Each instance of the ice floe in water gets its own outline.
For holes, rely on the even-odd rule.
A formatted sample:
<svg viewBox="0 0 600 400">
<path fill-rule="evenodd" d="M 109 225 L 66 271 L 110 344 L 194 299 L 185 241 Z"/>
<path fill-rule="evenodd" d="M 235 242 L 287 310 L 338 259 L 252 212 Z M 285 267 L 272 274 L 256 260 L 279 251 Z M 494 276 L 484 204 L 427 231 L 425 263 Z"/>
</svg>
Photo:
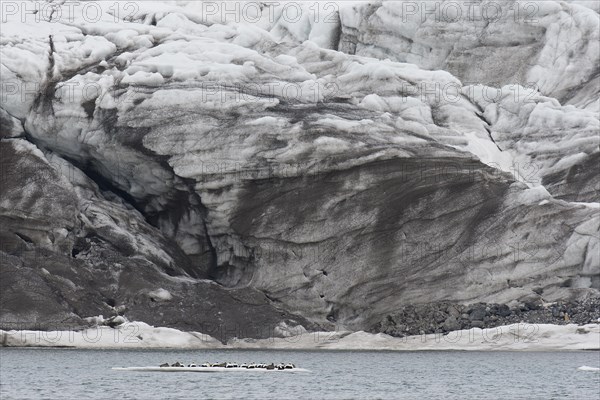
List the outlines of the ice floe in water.
<svg viewBox="0 0 600 400">
<path fill-rule="evenodd" d="M 600 368 L 587 366 L 582 366 L 577 368 L 578 371 L 597 372 L 600 372 Z"/>
</svg>

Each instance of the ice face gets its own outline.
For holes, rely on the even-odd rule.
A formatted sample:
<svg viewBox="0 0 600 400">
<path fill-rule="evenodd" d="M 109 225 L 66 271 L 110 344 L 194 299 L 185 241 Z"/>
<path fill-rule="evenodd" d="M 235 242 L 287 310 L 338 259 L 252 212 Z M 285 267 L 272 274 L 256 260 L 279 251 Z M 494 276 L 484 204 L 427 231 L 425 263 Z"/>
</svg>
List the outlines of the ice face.
<svg viewBox="0 0 600 400">
<path fill-rule="evenodd" d="M 23 18 L 19 10 L 5 10 L 1 39 L 3 100 L 1 109 L 3 161 L 18 168 L 7 175 L 1 202 L 11 266 L 17 272 L 33 262 L 24 251 L 48 250 L 57 260 L 40 262 L 52 275 L 58 264 L 82 263 L 92 282 L 65 270 L 73 284 L 36 282 L 43 290 L 85 287 L 98 297 L 81 316 L 74 305 L 53 304 L 49 315 L 60 312 L 75 318 L 106 313 L 105 292 L 148 322 L 171 323 L 207 304 L 215 310 L 260 301 L 264 320 L 279 327 L 277 312 L 270 301 L 326 327 L 336 324 L 362 330 L 402 304 L 444 300 L 505 302 L 530 296 L 540 286 L 546 300 L 597 293 L 600 285 L 598 255 L 598 174 L 593 171 L 599 157 L 597 67 L 597 11 L 579 3 L 536 2 L 536 21 L 511 17 L 492 22 L 466 19 L 457 24 L 410 8 L 411 2 L 340 3 L 316 23 L 309 5 L 301 6 L 299 21 L 291 22 L 285 5 L 254 10 L 251 21 L 220 20 L 200 3 L 148 3 L 139 3 L 134 14 L 105 9 L 94 23 L 76 12 L 72 21 Z M 179 308 L 176 299 L 210 287 L 205 278 L 240 290 L 239 298 L 224 292 L 211 304 L 203 294 Z M 238 322 L 242 311 L 224 315 L 202 313 L 210 323 Z M 172 319 L 153 311 L 169 309 Z M 26 312 L 16 306 L 11 315 Z"/>
</svg>

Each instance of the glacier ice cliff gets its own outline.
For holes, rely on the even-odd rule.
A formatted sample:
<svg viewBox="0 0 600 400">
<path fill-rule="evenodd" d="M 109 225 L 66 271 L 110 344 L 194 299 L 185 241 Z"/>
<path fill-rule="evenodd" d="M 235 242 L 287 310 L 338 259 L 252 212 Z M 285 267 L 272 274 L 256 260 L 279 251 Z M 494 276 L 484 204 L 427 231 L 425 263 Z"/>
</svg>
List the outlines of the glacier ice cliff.
<svg viewBox="0 0 600 400">
<path fill-rule="evenodd" d="M 262 4 L 252 23 L 220 20 L 202 14 L 202 2 L 137 2 L 134 16 L 107 8 L 93 22 L 76 13 L 72 20 L 5 8 L 0 38 L 2 99 L 0 110 L 2 155 L 0 325 L 57 329 L 60 324 L 83 326 L 87 317 L 120 313 L 133 320 L 208 333 L 217 338 L 268 337 L 279 324 L 309 328 L 367 330 L 404 305 L 443 302 L 512 302 L 535 297 L 547 302 L 599 296 L 600 282 L 598 10 L 587 2 L 535 2 L 535 21 L 523 17 L 476 18 L 450 22 L 411 8 L 414 2 L 338 2 L 330 21 L 312 22 L 307 7 L 300 21 L 286 21 L 283 6 Z M 517 10 L 526 3 L 506 3 Z M 52 5 L 64 11 L 64 1 Z"/>
</svg>

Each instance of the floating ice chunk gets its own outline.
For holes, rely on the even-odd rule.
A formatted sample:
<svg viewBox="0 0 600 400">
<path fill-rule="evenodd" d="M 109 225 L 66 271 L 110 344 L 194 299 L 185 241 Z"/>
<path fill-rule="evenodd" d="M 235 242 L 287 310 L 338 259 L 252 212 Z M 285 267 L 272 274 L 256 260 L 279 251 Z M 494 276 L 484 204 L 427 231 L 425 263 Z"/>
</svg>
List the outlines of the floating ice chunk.
<svg viewBox="0 0 600 400">
<path fill-rule="evenodd" d="M 600 368 L 587 366 L 581 366 L 576 369 L 579 371 L 597 372 L 600 372 Z"/>
</svg>

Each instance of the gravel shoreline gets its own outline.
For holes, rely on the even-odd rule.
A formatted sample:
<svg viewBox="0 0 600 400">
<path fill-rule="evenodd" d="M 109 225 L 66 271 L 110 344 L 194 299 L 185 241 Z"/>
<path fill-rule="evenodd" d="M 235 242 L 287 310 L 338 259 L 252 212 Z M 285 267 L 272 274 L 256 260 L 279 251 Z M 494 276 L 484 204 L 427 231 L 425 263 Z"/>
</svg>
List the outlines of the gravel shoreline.
<svg viewBox="0 0 600 400">
<path fill-rule="evenodd" d="M 445 333 L 461 329 L 480 328 L 489 328 L 523 322 L 533 324 L 554 324 L 559 325 L 596 323 L 600 321 L 600 298 L 590 298 L 579 301 L 559 301 L 552 303 L 544 303 L 540 300 L 533 300 L 509 305 L 492 303 L 480 303 L 465 305 L 450 303 L 435 303 L 420 305 L 408 305 L 393 313 L 388 315 L 369 330 L 370 333 L 384 333 L 391 336 L 400 337 L 437 333 Z"/>
</svg>

